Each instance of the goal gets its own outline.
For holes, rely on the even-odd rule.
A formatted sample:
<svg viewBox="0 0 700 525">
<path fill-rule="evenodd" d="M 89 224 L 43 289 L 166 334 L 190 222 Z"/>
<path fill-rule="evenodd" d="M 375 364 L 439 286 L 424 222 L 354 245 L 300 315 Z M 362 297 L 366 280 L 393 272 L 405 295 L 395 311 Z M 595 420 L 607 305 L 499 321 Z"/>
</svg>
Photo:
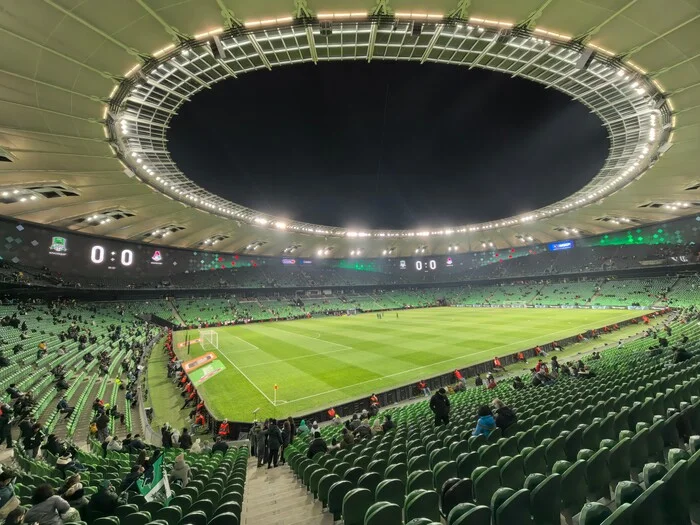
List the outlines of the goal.
<svg viewBox="0 0 700 525">
<path fill-rule="evenodd" d="M 202 347 L 206 351 L 207 345 L 212 346 L 218 350 L 219 346 L 218 345 L 218 332 L 214 330 L 204 330 L 199 332 L 200 336 L 200 343 Z"/>
</svg>

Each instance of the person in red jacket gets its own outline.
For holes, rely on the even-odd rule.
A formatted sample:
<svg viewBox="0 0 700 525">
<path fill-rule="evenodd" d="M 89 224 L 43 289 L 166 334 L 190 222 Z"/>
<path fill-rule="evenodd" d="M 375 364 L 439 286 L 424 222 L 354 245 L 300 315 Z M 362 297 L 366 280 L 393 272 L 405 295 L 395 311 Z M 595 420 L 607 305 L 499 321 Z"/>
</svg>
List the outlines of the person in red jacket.
<svg viewBox="0 0 700 525">
<path fill-rule="evenodd" d="M 466 380 L 462 374 L 459 369 L 455 369 L 454 374 L 455 379 L 459 382 L 466 387 Z"/>
<path fill-rule="evenodd" d="M 222 439 L 227 438 L 229 437 L 230 427 L 229 429 L 229 424 L 227 419 L 224 419 L 220 425 L 218 432 L 218 436 L 222 437 Z"/>
<path fill-rule="evenodd" d="M 425 397 L 430 397 L 431 395 L 431 391 L 424 380 L 421 380 L 418 384 L 418 390 L 423 393 Z"/>
<path fill-rule="evenodd" d="M 494 371 L 503 370 L 501 371 L 506 371 L 505 367 L 503 367 L 503 366 L 500 359 L 496 356 L 493 360 L 493 365 Z"/>
</svg>

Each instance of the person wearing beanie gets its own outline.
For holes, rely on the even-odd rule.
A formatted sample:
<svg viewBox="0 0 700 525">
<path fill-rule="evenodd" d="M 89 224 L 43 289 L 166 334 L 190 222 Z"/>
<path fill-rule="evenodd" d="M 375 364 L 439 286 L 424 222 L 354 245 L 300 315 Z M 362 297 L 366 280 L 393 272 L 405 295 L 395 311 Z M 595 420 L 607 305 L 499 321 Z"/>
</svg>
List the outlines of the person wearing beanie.
<svg viewBox="0 0 700 525">
<path fill-rule="evenodd" d="M 449 424 L 450 401 L 447 396 L 445 389 L 441 387 L 430 399 L 430 409 L 435 415 L 435 426 L 438 426 L 442 424 L 447 425 Z"/>
<path fill-rule="evenodd" d="M 176 458 L 172 469 L 170 473 L 170 478 L 171 482 L 179 480 L 183 488 L 187 486 L 189 478 L 191 474 L 191 470 L 189 466 L 185 461 L 184 454 L 179 454 Z"/>
</svg>

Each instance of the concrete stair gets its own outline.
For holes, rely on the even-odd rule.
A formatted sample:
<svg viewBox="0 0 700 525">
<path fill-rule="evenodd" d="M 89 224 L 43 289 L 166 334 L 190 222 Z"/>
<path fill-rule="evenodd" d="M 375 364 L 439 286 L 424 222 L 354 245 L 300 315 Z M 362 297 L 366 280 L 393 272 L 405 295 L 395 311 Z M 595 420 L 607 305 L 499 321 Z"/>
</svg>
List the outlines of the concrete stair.
<svg viewBox="0 0 700 525">
<path fill-rule="evenodd" d="M 322 512 L 321 504 L 318 500 L 314 501 L 312 494 L 308 492 L 299 480 L 295 479 L 292 471 L 287 465 L 280 465 L 276 468 L 269 469 L 265 466 L 258 468 L 256 458 L 252 457 L 249 461 L 242 513 L 242 525 L 330 525 L 334 523 L 332 515 L 326 511 Z"/>
</svg>

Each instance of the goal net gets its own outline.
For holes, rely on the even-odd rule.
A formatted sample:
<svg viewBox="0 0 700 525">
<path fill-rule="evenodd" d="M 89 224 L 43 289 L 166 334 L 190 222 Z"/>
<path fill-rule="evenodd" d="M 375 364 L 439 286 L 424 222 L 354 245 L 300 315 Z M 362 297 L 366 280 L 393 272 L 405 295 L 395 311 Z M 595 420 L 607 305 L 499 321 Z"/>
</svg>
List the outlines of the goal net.
<svg viewBox="0 0 700 525">
<path fill-rule="evenodd" d="M 208 346 L 216 348 L 218 350 L 219 347 L 218 342 L 218 335 L 217 331 L 213 330 L 204 330 L 199 332 L 200 336 L 200 343 L 202 348 L 206 350 Z"/>
</svg>

